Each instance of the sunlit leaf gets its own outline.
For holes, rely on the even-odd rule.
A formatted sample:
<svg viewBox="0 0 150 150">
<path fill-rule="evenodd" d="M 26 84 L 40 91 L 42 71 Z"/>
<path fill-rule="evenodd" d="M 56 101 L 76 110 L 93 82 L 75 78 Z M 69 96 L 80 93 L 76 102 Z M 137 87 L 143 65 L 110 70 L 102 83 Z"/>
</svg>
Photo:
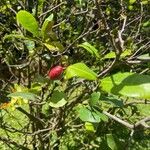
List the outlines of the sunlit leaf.
<svg viewBox="0 0 150 150">
<path fill-rule="evenodd" d="M 83 63 L 77 63 L 72 65 L 71 64 L 68 68 L 67 66 L 65 77 L 65 79 L 69 79 L 74 77 L 78 77 L 83 78 L 89 80 L 96 80 L 97 76 L 98 75 L 94 72 L 88 67 Z"/>
<path fill-rule="evenodd" d="M 130 73 L 126 72 L 127 73 L 118 73 L 111 76 L 109 76 L 101 80 L 101 84 L 100 85 L 103 91 L 117 95 L 121 95 L 129 97 L 143 98 L 148 99 L 150 98 L 150 76 L 146 75 L 143 75 L 134 73 Z"/>
<path fill-rule="evenodd" d="M 85 122 L 85 128 L 86 130 L 91 132 L 95 132 L 95 129 L 93 124 L 89 122 Z"/>
<path fill-rule="evenodd" d="M 96 122 L 94 123 L 99 122 L 101 121 L 101 119 L 99 115 L 98 112 L 93 111 L 88 107 L 83 106 L 85 105 L 79 105 L 77 108 L 77 113 L 79 116 L 79 117 L 82 121 L 89 122 L 94 122 L 92 123 Z"/>
<path fill-rule="evenodd" d="M 105 59 L 111 59 L 116 57 L 116 56 L 115 52 L 111 52 L 107 54 L 102 58 Z M 127 56 L 131 55 L 131 50 L 128 49 L 124 51 L 123 52 L 120 57 L 123 58 Z"/>
<path fill-rule="evenodd" d="M 17 20 L 24 28 L 25 29 L 32 33 L 34 36 L 39 36 L 38 25 L 37 21 L 36 20 L 33 16 L 33 15 L 28 12 L 24 10 L 20 10 L 17 14 Z"/>
</svg>

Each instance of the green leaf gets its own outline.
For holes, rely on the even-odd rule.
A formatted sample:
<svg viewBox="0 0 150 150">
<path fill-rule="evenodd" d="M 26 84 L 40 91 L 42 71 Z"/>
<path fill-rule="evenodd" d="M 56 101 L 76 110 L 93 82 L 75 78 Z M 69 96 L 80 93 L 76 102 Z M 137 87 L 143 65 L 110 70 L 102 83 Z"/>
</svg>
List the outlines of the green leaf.
<svg viewBox="0 0 150 150">
<path fill-rule="evenodd" d="M 103 96 L 101 97 L 101 101 L 105 101 L 103 102 L 108 103 L 118 107 L 123 107 L 124 106 L 123 101 L 124 100 L 122 100 L 116 96 L 114 95 L 110 95 L 107 97 Z"/>
<path fill-rule="evenodd" d="M 143 23 L 143 27 L 150 27 L 150 20 L 147 21 Z"/>
<path fill-rule="evenodd" d="M 140 98 L 149 99 L 150 97 L 150 76 L 146 75 L 137 74 L 133 73 L 129 73 L 127 72 L 125 73 L 118 73 L 111 76 L 109 76 L 101 80 L 101 84 L 100 85 L 103 91 L 105 91 L 109 93 L 111 93 L 115 95 L 121 95 L 129 97 L 133 97 Z"/>
<path fill-rule="evenodd" d="M 89 80 L 96 80 L 97 76 L 98 75 L 94 72 L 83 63 L 78 63 L 71 65 L 68 67 L 67 66 L 65 77 L 65 79 L 69 79 L 74 77 L 78 77 L 83 78 Z"/>
<path fill-rule="evenodd" d="M 47 18 L 46 18 L 42 26 L 41 31 L 42 37 L 44 41 L 46 38 L 48 38 L 49 32 L 53 31 L 52 30 L 53 24 L 54 24 L 53 19 L 53 14 L 52 14 Z"/>
<path fill-rule="evenodd" d="M 105 59 L 111 59 L 116 57 L 116 56 L 115 52 L 111 52 L 107 54 L 102 58 Z M 131 50 L 128 49 L 126 50 L 122 53 L 120 57 L 122 58 L 126 58 L 124 57 L 131 55 Z"/>
<path fill-rule="evenodd" d="M 83 105 L 79 105 L 77 108 L 77 114 L 78 114 L 80 119 L 85 122 L 90 122 L 97 123 L 101 121 L 99 114 L 94 111 L 90 110 L 92 109 L 88 107 L 86 107 Z"/>
<path fill-rule="evenodd" d="M 117 150 L 118 149 L 114 138 L 112 134 L 108 134 L 106 135 L 107 141 L 108 146 L 112 149 L 110 150 Z"/>
<path fill-rule="evenodd" d="M 20 10 L 17 14 L 17 20 L 24 28 L 25 29 L 32 33 L 34 36 L 38 37 L 39 36 L 38 25 L 37 21 L 36 20 L 33 16 L 33 15 L 28 12 L 24 10 Z"/>
<path fill-rule="evenodd" d="M 11 97 L 20 97 L 26 100 L 36 100 L 37 99 L 37 95 L 34 94 L 29 92 L 16 92 L 12 93 L 6 96 Z"/>
<path fill-rule="evenodd" d="M 85 122 L 85 128 L 86 130 L 91 132 L 95 132 L 95 129 L 93 124 L 89 122 Z"/>
<path fill-rule="evenodd" d="M 58 108 L 63 106 L 68 102 L 64 99 L 66 99 L 66 96 L 64 92 L 56 91 L 54 91 L 51 98 L 50 97 L 50 101 L 49 105 L 52 107 Z"/>
<path fill-rule="evenodd" d="M 82 47 L 94 56 L 97 56 L 95 57 L 99 58 L 98 50 L 93 46 L 87 42 L 85 42 L 77 46 Z"/>
<path fill-rule="evenodd" d="M 51 51 L 59 51 L 59 48 L 47 43 L 42 43 Z"/>
<path fill-rule="evenodd" d="M 98 104 L 100 97 L 101 93 L 100 95 L 100 92 L 96 92 L 92 93 L 90 98 L 89 101 L 90 106 L 94 106 L 94 105 Z"/>
<path fill-rule="evenodd" d="M 59 49 L 59 51 L 63 51 L 64 50 L 64 46 L 58 41 L 54 41 L 52 42 L 51 43 L 51 44 Z"/>
<path fill-rule="evenodd" d="M 130 5 L 131 4 L 133 4 L 137 1 L 135 0 L 129 0 Z"/>
</svg>

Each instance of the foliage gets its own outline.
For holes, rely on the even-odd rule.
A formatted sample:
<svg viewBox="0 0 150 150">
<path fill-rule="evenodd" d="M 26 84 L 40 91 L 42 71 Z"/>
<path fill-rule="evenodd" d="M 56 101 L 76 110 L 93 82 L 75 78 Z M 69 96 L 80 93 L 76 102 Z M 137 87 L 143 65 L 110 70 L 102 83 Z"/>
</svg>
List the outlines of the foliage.
<svg viewBox="0 0 150 150">
<path fill-rule="evenodd" d="M 19 0 L 1 0 L 0 3 L 0 90 L 0 149 L 24 149 L 22 150 L 36 149 L 40 150 L 47 149 L 73 150 L 80 149 L 91 150 L 119 150 L 123 148 L 137 150 L 147 150 L 150 145 L 150 136 L 149 127 L 150 115 L 149 111 L 150 97 L 150 58 L 149 47 L 150 43 L 149 35 L 150 31 L 149 8 L 149 0 L 144 0 L 138 1 L 134 0 L 114 1 L 65 0 L 64 1 L 28 0 L 21 1 Z M 55 66 L 63 66 L 61 77 L 56 80 L 51 80 L 48 76 L 49 70 Z"/>
</svg>

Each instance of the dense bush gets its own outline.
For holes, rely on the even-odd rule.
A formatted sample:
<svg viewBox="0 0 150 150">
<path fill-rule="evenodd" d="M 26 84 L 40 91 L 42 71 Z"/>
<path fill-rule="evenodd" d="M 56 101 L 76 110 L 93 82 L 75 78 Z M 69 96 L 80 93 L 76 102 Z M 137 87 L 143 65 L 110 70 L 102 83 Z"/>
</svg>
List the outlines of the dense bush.
<svg viewBox="0 0 150 150">
<path fill-rule="evenodd" d="M 149 50 L 150 46 L 150 19 L 149 15 L 150 9 L 148 0 L 123 0 L 117 1 L 105 0 L 101 1 L 97 0 L 36 0 L 0 0 L 0 67 L 0 128 L 0 149 L 22 149 L 47 150 L 51 149 L 58 150 L 76 150 L 80 149 L 95 150 L 119 150 L 124 149 L 147 150 L 150 145 L 149 141 L 150 137 L 149 127 L 150 115 L 149 109 L 150 99 L 150 54 Z"/>
</svg>

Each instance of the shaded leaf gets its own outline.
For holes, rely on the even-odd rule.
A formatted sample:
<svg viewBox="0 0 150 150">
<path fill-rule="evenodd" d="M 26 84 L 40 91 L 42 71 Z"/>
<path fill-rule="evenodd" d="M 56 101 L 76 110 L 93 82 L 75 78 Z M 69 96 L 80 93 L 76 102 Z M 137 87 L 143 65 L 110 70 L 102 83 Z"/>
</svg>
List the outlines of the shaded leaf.
<svg viewBox="0 0 150 150">
<path fill-rule="evenodd" d="M 25 40 L 24 42 L 27 48 L 30 52 L 35 48 L 35 42 L 30 40 Z"/>
<path fill-rule="evenodd" d="M 54 24 L 53 19 L 53 14 L 52 14 L 47 18 L 46 18 L 42 26 L 41 30 L 42 38 L 45 40 L 48 36 L 49 32 L 53 31 L 52 30 L 53 24 Z"/>
<path fill-rule="evenodd" d="M 107 141 L 108 146 L 112 149 L 110 150 L 117 150 L 118 149 L 114 138 L 112 134 L 108 134 L 106 135 Z"/>
<path fill-rule="evenodd" d="M 93 46 L 87 42 L 85 42 L 77 46 L 82 47 L 94 56 L 97 56 L 95 57 L 99 58 L 98 50 Z"/>
<path fill-rule="evenodd" d="M 89 104 L 92 106 L 96 105 L 99 101 L 101 93 L 100 95 L 100 92 L 95 92 L 93 93 L 92 93 L 89 100 Z"/>
<path fill-rule="evenodd" d="M 123 107 L 124 105 L 123 100 L 122 100 L 118 98 L 117 97 L 117 96 L 112 95 L 114 96 L 109 95 L 108 97 L 101 97 L 101 100 L 107 103 L 113 104 L 115 106 L 119 107 Z"/>
<path fill-rule="evenodd" d="M 63 106 L 67 103 L 66 98 L 66 96 L 64 92 L 56 91 L 54 91 L 51 98 L 50 97 L 50 101 L 49 105 L 52 107 L 58 108 Z"/>
</svg>

